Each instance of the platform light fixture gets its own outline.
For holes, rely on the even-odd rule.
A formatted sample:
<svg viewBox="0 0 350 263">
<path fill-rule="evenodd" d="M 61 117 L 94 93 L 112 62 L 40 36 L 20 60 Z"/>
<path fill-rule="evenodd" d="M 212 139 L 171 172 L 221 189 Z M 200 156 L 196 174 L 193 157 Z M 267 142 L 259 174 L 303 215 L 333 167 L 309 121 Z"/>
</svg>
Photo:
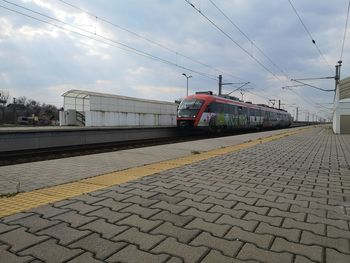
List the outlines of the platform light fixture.
<svg viewBox="0 0 350 263">
<path fill-rule="evenodd" d="M 181 74 L 186 77 L 186 82 L 187 86 L 186 84 L 187 89 L 187 93 L 186 93 L 188 97 L 188 79 L 193 77 L 191 75 L 187 76 L 187 74 L 183 73 Z"/>
</svg>

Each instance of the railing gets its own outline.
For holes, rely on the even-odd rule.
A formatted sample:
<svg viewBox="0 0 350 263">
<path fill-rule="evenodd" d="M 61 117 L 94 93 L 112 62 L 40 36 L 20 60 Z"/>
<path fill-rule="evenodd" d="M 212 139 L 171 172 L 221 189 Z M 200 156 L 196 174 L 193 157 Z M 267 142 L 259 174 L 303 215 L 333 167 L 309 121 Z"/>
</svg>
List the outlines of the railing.
<svg viewBox="0 0 350 263">
<path fill-rule="evenodd" d="M 78 124 L 82 126 L 85 126 L 85 113 L 83 112 L 78 112 L 77 110 L 76 115 L 76 119 Z"/>
</svg>

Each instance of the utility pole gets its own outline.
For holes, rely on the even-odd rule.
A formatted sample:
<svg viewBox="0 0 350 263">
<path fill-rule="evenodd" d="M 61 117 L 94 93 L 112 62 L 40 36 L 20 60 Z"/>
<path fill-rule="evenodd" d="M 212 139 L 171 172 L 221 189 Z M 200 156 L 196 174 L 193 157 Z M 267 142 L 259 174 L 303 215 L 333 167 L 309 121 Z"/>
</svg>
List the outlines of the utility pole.
<svg viewBox="0 0 350 263">
<path fill-rule="evenodd" d="M 336 70 L 335 79 L 335 91 L 337 88 L 337 86 L 339 82 L 340 78 L 340 74 L 342 61 L 340 59 L 338 62 L 338 65 L 335 66 Z"/>
<path fill-rule="evenodd" d="M 14 96 L 13 101 L 13 112 L 14 124 L 17 124 L 16 115 L 16 99 Z"/>
<path fill-rule="evenodd" d="M 296 107 L 296 121 L 298 121 L 298 107 Z"/>
<path fill-rule="evenodd" d="M 281 109 L 281 102 L 282 101 L 278 100 L 278 109 Z"/>
<path fill-rule="evenodd" d="M 219 75 L 219 87 L 218 94 L 219 96 L 222 95 L 222 75 Z"/>
</svg>

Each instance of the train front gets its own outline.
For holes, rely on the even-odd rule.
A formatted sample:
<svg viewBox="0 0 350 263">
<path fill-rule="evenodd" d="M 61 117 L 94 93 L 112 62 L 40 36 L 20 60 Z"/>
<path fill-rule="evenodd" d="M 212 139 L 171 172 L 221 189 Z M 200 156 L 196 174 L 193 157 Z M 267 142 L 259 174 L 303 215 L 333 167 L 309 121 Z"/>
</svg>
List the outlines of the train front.
<svg viewBox="0 0 350 263">
<path fill-rule="evenodd" d="M 178 108 L 177 117 L 177 126 L 183 128 L 190 128 L 195 127 L 196 123 L 199 123 L 195 121 L 200 117 L 199 115 L 201 108 L 204 104 L 204 100 L 196 98 L 196 96 L 190 96 L 183 100 L 180 104 Z"/>
</svg>

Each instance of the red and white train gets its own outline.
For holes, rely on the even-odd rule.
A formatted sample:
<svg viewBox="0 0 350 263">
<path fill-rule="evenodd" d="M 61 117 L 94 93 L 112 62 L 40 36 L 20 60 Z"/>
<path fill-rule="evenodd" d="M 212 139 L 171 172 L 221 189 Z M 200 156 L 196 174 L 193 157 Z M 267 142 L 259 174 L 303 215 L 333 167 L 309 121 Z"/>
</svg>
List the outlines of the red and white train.
<svg viewBox="0 0 350 263">
<path fill-rule="evenodd" d="M 292 118 L 290 114 L 284 110 L 270 107 L 266 105 L 249 103 L 241 101 L 234 97 L 226 96 L 217 96 L 212 94 L 212 92 L 199 92 L 194 95 L 186 97 L 180 104 L 178 108 L 177 119 L 177 127 L 189 127 L 216 130 L 235 130 L 257 128 L 282 128 L 289 127 L 292 122 Z"/>
</svg>

